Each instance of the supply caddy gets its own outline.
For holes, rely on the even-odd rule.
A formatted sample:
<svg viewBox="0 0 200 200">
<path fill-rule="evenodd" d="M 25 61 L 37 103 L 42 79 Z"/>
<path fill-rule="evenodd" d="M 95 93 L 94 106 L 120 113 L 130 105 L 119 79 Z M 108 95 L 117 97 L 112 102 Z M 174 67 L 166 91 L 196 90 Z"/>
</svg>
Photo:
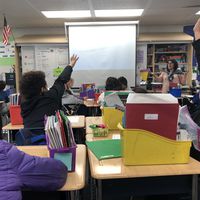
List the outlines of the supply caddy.
<svg viewBox="0 0 200 200">
<path fill-rule="evenodd" d="M 93 124 L 89 126 L 92 130 L 92 132 L 94 137 L 104 137 L 108 136 L 108 129 L 105 127 L 106 126 Z"/>
<path fill-rule="evenodd" d="M 105 104 L 102 110 L 102 115 L 103 121 L 106 126 L 109 130 L 115 130 L 119 129 L 117 127 L 118 123 L 122 123 L 122 119 L 124 115 L 124 111 L 121 111 L 123 110 L 118 108 L 120 107 L 125 109 L 126 101 L 129 94 L 133 92 L 131 91 L 106 91 L 105 94 L 105 99 L 104 97 Z"/>
<path fill-rule="evenodd" d="M 124 129 L 119 123 L 118 128 L 120 129 L 122 142 L 122 149 L 123 161 L 125 165 L 144 165 L 167 164 L 175 164 L 188 163 L 190 153 L 191 141 L 177 141 L 169 139 L 145 130 L 137 129 Z"/>
<path fill-rule="evenodd" d="M 67 167 L 69 172 L 75 171 L 76 159 L 76 147 L 77 147 L 75 142 L 72 129 L 71 124 L 67 116 L 65 116 L 63 111 L 57 111 L 55 116 L 48 116 L 46 120 L 45 129 L 46 138 L 47 142 L 47 146 L 49 151 L 50 157 L 57 159 L 63 162 Z"/>
</svg>

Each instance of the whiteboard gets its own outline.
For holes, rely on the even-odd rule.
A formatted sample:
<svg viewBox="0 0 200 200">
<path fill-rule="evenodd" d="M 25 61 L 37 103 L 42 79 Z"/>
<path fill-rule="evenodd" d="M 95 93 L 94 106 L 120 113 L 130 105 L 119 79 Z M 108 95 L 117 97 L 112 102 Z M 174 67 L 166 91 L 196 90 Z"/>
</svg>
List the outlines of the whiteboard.
<svg viewBox="0 0 200 200">
<path fill-rule="evenodd" d="M 95 82 L 97 86 L 104 85 L 106 80 L 109 76 L 113 76 L 117 78 L 121 76 L 125 76 L 127 78 L 129 85 L 133 86 L 135 85 L 136 65 L 136 31 L 137 27 L 136 24 L 131 24 L 123 25 L 119 24 L 107 25 L 69 25 L 68 27 L 66 23 L 66 28 L 69 41 L 69 50 L 70 56 L 76 53 L 79 57 L 79 60 L 74 68 L 73 77 L 75 80 L 75 87 L 83 83 L 91 82 Z"/>
<path fill-rule="evenodd" d="M 34 45 L 32 46 L 22 46 L 21 50 L 22 56 L 22 73 L 33 70 L 39 70 L 45 72 L 46 79 L 48 87 L 51 87 L 57 77 L 54 72 L 57 68 L 61 68 L 61 69 L 67 66 L 69 60 L 68 55 L 68 45 L 40 45 Z"/>
<path fill-rule="evenodd" d="M 22 65 L 22 73 L 29 72 L 27 71 L 35 70 L 35 48 L 32 46 L 25 46 L 21 48 Z"/>
</svg>

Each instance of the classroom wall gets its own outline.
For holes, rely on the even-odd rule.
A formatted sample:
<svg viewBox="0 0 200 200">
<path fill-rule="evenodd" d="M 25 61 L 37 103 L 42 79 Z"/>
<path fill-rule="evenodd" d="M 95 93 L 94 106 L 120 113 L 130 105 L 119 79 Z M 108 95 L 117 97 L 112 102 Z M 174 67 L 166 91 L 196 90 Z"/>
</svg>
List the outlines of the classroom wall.
<svg viewBox="0 0 200 200">
<path fill-rule="evenodd" d="M 24 35 L 28 35 L 26 36 L 33 35 L 44 35 L 45 38 L 47 37 L 45 35 L 59 35 L 64 36 L 65 34 L 64 25 L 63 23 L 63 27 L 59 27 L 45 28 L 41 27 L 35 28 L 12 28 L 13 34 L 15 38 L 18 38 L 23 36 Z M 183 33 L 183 26 L 179 25 L 158 26 L 152 26 L 148 25 L 150 26 L 139 26 L 139 33 L 141 34 L 146 33 L 147 37 L 148 35 L 148 33 Z M 0 78 L 1 80 L 3 76 L 4 78 L 4 74 L 5 72 L 9 72 L 12 70 L 12 66 L 0 66 Z M 2 30 L 1 31 L 2 33 Z"/>
<path fill-rule="evenodd" d="M 63 23 L 63 27 L 59 27 L 45 28 L 21 28 L 13 29 L 13 33 L 16 38 L 19 37 L 20 37 L 24 35 L 44 35 L 42 34 L 47 35 L 65 35 L 64 25 Z"/>
<path fill-rule="evenodd" d="M 39 34 L 58 35 L 63 35 L 65 34 L 64 27 L 64 23 L 63 26 L 63 27 L 42 28 L 43 27 L 33 28 L 16 28 L 12 28 L 13 33 L 16 38 L 25 35 L 35 35 Z M 158 26 L 153 26 L 149 25 L 150 26 L 139 26 L 139 33 L 148 33 L 155 32 L 153 33 L 160 32 L 183 32 L 183 26 L 179 25 Z M 2 30 L 1 31 L 2 33 Z"/>
<path fill-rule="evenodd" d="M 183 26 L 181 25 L 175 25 L 159 26 L 154 26 L 148 25 L 150 26 L 139 26 L 139 32 L 142 33 L 162 33 L 160 32 L 164 33 L 173 32 L 179 32 L 177 33 L 181 32 L 182 34 L 183 30 Z"/>
</svg>

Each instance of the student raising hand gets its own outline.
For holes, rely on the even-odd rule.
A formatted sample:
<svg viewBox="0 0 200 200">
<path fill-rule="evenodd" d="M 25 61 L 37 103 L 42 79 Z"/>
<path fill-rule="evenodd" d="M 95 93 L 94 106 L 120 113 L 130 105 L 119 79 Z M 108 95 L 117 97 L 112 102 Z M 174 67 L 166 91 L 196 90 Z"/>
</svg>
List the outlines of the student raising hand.
<svg viewBox="0 0 200 200">
<path fill-rule="evenodd" d="M 200 74 L 200 18 L 199 18 L 195 25 L 193 29 L 194 33 L 194 37 L 195 37 L 193 42 L 193 46 L 195 51 L 195 55 L 197 60 L 198 66 L 198 74 Z"/>
<path fill-rule="evenodd" d="M 68 64 L 72 67 L 74 67 L 74 66 L 79 58 L 77 55 L 73 54 L 70 59 L 70 64 Z"/>
<path fill-rule="evenodd" d="M 23 74 L 20 84 L 21 104 L 21 114 L 23 118 L 24 128 L 30 130 L 33 135 L 36 130 L 37 133 L 40 128 L 40 135 L 44 134 L 44 125 L 45 115 L 49 116 L 54 115 L 57 110 L 61 109 L 61 102 L 63 94 L 65 89 L 64 84 L 70 80 L 74 65 L 75 65 L 78 59 L 77 55 L 73 55 L 70 59 L 70 65 L 66 66 L 62 72 L 55 81 L 53 85 L 49 90 L 45 90 L 47 86 L 44 72 L 40 71 L 31 71 Z"/>
<path fill-rule="evenodd" d="M 196 40 L 200 39 L 200 18 L 199 18 L 195 25 L 193 29 L 194 33 L 195 39 Z"/>
</svg>

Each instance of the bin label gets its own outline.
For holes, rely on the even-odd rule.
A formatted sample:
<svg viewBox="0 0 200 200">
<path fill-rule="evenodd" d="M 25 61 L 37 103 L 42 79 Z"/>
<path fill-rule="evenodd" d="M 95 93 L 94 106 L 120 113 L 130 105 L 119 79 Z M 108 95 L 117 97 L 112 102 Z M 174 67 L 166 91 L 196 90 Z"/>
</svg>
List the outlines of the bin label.
<svg viewBox="0 0 200 200">
<path fill-rule="evenodd" d="M 158 114 L 148 114 L 150 113 L 146 114 L 145 113 L 144 118 L 146 120 L 158 120 Z"/>
</svg>

